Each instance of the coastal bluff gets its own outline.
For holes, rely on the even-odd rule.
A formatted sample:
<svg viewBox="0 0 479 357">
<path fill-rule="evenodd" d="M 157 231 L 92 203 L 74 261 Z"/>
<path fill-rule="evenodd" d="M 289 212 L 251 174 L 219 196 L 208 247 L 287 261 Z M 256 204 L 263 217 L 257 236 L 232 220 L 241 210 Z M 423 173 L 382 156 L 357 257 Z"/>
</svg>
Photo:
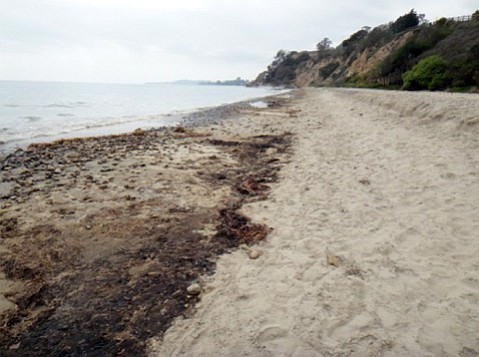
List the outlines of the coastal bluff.
<svg viewBox="0 0 479 357">
<path fill-rule="evenodd" d="M 427 21 L 424 16 L 412 11 L 400 17 L 395 21 L 374 27 L 365 26 L 335 47 L 331 47 L 331 41 L 327 38 L 319 42 L 315 51 L 296 51 L 280 50 L 267 70 L 258 75 L 252 85 L 265 85 L 295 87 L 347 86 L 354 87 L 369 87 L 442 90 L 456 88 L 463 91 L 474 90 L 479 84 L 479 10 L 471 15 L 454 18 L 442 18 L 432 22 Z"/>
</svg>

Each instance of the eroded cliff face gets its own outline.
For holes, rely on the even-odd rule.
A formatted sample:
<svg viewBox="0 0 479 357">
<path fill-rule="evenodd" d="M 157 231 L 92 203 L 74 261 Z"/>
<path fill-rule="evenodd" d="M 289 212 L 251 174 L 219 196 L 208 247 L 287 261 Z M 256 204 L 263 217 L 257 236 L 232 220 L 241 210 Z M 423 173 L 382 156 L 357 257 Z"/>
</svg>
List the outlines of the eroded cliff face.
<svg viewBox="0 0 479 357">
<path fill-rule="evenodd" d="M 401 18 L 393 23 L 379 26 L 373 29 L 364 28 L 353 34 L 336 48 L 326 48 L 319 51 L 310 51 L 294 52 L 279 51 L 274 60 L 265 72 L 260 75 L 252 84 L 294 87 L 315 86 L 349 86 L 372 87 L 380 86 L 393 88 L 420 89 L 441 90 L 451 88 L 472 88 L 479 87 L 479 10 L 471 16 L 447 19 L 443 18 L 433 23 L 424 23 L 394 32 L 395 25 Z M 441 62 L 442 68 L 431 69 L 424 65 L 419 66 L 420 62 L 429 58 L 437 61 L 433 65 L 438 66 Z M 427 83 L 420 78 L 434 78 Z M 406 74 L 408 83 L 404 83 Z M 430 71 L 430 73 L 424 73 L 420 71 Z"/>
<path fill-rule="evenodd" d="M 374 70 L 389 56 L 396 50 L 405 44 L 412 36 L 413 32 L 412 31 L 404 34 L 377 49 L 366 48 L 366 49 L 358 54 L 356 59 L 352 62 L 347 71 L 348 76 L 351 77 L 357 75 L 366 75 L 370 73 Z"/>
<path fill-rule="evenodd" d="M 363 77 L 372 75 L 381 63 L 396 50 L 402 46 L 412 37 L 413 32 L 407 32 L 382 46 L 374 47 L 368 47 L 361 51 L 355 51 L 347 55 L 336 50 L 331 51 L 331 53 L 314 51 L 293 52 L 289 54 L 289 58 L 278 65 L 278 67 L 261 73 L 256 79 L 254 83 L 258 85 L 283 85 L 293 87 L 322 86 L 329 86 L 342 85 L 350 78 L 357 76 Z"/>
</svg>

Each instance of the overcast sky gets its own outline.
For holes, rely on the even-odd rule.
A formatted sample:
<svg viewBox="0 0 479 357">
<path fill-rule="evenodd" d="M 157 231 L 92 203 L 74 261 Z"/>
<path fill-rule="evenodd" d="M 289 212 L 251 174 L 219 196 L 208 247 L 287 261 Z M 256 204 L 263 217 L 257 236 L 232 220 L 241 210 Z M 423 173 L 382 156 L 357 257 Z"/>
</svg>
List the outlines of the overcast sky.
<svg viewBox="0 0 479 357">
<path fill-rule="evenodd" d="M 450 17 L 470 14 L 479 8 L 478 0 L 379 1 L 375 0 L 198 0 L 0 0 L 0 80 L 45 80 L 101 82 L 132 82 L 165 81 L 180 79 L 228 79 L 240 76 L 251 80 L 269 64 L 278 49 L 295 50 L 313 49 L 316 43 L 324 37 L 329 37 L 335 46 L 364 25 L 374 26 L 391 21 L 413 8 L 430 20 L 443 16 Z"/>
</svg>

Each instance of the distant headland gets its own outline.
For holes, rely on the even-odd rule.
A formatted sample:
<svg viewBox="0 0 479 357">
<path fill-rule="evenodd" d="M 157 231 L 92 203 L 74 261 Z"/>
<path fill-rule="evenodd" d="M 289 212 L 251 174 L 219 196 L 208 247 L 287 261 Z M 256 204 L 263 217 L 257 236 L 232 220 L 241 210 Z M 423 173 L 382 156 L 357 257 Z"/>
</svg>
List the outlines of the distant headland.
<svg viewBox="0 0 479 357">
<path fill-rule="evenodd" d="M 206 80 L 192 80 L 186 79 L 167 82 L 149 82 L 146 84 L 167 84 L 190 85 L 207 85 L 230 86 L 246 86 L 250 84 L 250 80 L 242 79 L 240 76 L 235 79 L 231 80 L 218 80 L 214 81 Z"/>
</svg>

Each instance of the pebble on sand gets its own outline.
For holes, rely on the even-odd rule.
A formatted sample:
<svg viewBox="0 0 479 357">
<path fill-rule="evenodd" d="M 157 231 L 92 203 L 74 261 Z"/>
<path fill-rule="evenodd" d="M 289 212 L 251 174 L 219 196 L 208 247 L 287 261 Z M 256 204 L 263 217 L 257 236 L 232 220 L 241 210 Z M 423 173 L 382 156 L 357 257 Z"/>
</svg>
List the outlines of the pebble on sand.
<svg viewBox="0 0 479 357">
<path fill-rule="evenodd" d="M 187 289 L 187 293 L 190 295 L 199 295 L 201 292 L 201 286 L 197 283 L 192 283 Z"/>
<path fill-rule="evenodd" d="M 339 267 L 341 265 L 342 261 L 343 260 L 339 257 L 335 255 L 327 255 L 327 264 L 332 266 Z"/>
<path fill-rule="evenodd" d="M 261 254 L 262 253 L 258 250 L 250 250 L 248 254 L 250 259 L 255 259 L 259 258 L 259 257 Z"/>
</svg>

